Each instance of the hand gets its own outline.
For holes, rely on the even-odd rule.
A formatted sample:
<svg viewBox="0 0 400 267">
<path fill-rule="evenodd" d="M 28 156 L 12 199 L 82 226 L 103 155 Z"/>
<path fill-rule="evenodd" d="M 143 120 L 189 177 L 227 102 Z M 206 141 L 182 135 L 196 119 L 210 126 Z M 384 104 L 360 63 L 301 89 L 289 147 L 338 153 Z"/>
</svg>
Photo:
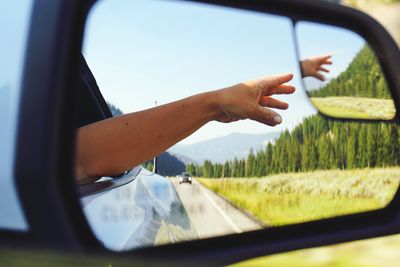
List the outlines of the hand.
<svg viewBox="0 0 400 267">
<path fill-rule="evenodd" d="M 330 61 L 331 55 L 320 55 L 322 56 L 318 56 L 303 60 L 300 62 L 301 66 L 302 74 L 303 78 L 306 77 L 314 77 L 322 81 L 326 80 L 325 79 L 324 75 L 321 74 L 320 71 L 324 72 L 329 73 L 329 70 L 322 66 L 324 65 L 328 65 L 332 64 L 332 63 L 331 59 Z"/>
<path fill-rule="evenodd" d="M 274 126 L 281 123 L 282 119 L 280 115 L 268 108 L 275 108 L 284 110 L 288 108 L 288 104 L 271 97 L 273 94 L 292 94 L 295 90 L 294 86 L 284 84 L 293 78 L 293 74 L 283 74 L 285 75 L 271 76 L 242 83 L 223 89 L 216 91 L 216 104 L 219 112 L 216 118 L 217 121 L 226 123 L 246 119 L 251 119 L 266 124 L 270 126 Z"/>
</svg>

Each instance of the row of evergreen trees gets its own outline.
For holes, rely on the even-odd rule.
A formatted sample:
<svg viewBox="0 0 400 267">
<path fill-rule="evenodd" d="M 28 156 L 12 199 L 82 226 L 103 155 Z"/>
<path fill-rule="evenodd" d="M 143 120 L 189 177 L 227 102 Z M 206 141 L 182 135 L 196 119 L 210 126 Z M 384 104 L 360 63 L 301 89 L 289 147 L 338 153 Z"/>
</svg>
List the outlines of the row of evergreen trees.
<svg viewBox="0 0 400 267">
<path fill-rule="evenodd" d="M 277 173 L 310 171 L 320 169 L 338 169 L 393 166 L 400 164 L 400 127 L 393 123 L 355 122 L 344 122 L 327 119 L 319 115 L 313 115 L 305 120 L 290 132 L 286 129 L 274 143 L 269 143 L 264 150 L 255 152 L 251 149 L 247 159 L 236 159 L 222 163 L 213 163 L 207 160 L 201 165 L 188 164 L 186 170 L 195 176 L 212 177 L 216 178 L 223 177 L 259 177 Z"/>
<path fill-rule="evenodd" d="M 113 116 L 113 117 L 123 115 L 123 113 L 121 109 L 120 109 L 115 105 L 109 102 L 107 102 L 107 104 Z"/>
</svg>

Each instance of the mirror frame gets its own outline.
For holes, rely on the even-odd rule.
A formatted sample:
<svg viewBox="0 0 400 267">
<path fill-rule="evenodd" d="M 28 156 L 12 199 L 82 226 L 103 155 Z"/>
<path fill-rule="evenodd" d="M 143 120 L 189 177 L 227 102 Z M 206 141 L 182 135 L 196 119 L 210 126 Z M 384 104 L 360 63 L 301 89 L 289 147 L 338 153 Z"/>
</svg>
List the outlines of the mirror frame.
<svg viewBox="0 0 400 267">
<path fill-rule="evenodd" d="M 84 216 L 73 180 L 74 131 L 73 120 L 74 111 L 67 109 L 74 104 L 73 76 L 78 62 L 76 56 L 80 51 L 85 19 L 94 1 L 66 0 L 36 0 L 33 11 L 25 65 L 23 89 L 19 119 L 19 130 L 16 163 L 15 167 L 17 187 L 30 229 L 27 233 L 0 230 L 0 244 L 7 247 L 12 246 L 20 248 L 43 248 L 68 252 L 86 252 L 103 255 L 116 256 L 120 259 L 145 259 L 162 260 L 164 264 L 182 261 L 212 265 L 222 265 L 240 261 L 245 259 L 298 249 L 307 248 L 392 234 L 400 233 L 400 195 L 399 190 L 390 204 L 383 209 L 357 214 L 348 215 L 316 221 L 205 239 L 138 249 L 126 252 L 112 252 L 104 248 L 95 237 Z M 321 1 L 297 0 L 271 0 L 267 1 L 231 0 L 200 0 L 195 2 L 205 3 L 285 16 L 295 21 L 299 20 L 317 22 L 346 28 L 354 31 L 364 38 L 374 50 L 379 60 L 398 109 L 400 92 L 400 52 L 395 42 L 383 27 L 369 16 L 357 10 L 339 5 Z M 398 112 L 394 122 L 398 122 Z"/>
</svg>

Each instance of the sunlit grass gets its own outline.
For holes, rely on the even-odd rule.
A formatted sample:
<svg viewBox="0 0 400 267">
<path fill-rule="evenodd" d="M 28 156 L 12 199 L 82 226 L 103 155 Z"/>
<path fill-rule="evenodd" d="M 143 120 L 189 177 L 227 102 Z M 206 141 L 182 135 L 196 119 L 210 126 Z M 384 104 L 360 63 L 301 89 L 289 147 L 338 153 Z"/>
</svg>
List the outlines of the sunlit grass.
<svg viewBox="0 0 400 267">
<path fill-rule="evenodd" d="M 400 180 L 400 168 L 396 167 L 386 168 L 343 170 L 332 170 L 298 173 L 291 173 L 275 175 L 259 178 L 235 178 L 215 179 L 203 178 L 197 179 L 213 191 L 223 196 L 238 206 L 248 211 L 267 225 L 283 225 L 308 221 L 377 209 L 386 206 L 393 197 L 398 187 Z"/>
<path fill-rule="evenodd" d="M 176 263 L 170 263 L 154 258 L 141 258 L 129 257 L 125 255 L 113 254 L 105 252 L 101 254 L 97 253 L 87 253 L 65 250 L 56 249 L 52 250 L 45 250 L 37 248 L 24 249 L 20 248 L 6 248 L 2 247 L 0 251 L 0 267 L 7 267 L 69 267 L 73 266 L 96 267 L 114 267 L 143 266 L 149 267 L 156 266 L 176 266 Z"/>
<path fill-rule="evenodd" d="M 311 97 L 311 101 L 320 112 L 326 115 L 337 118 L 364 119 L 370 119 L 375 120 L 379 119 L 386 120 L 390 120 L 394 118 L 396 112 L 393 100 L 389 99 L 381 99 L 358 97 L 348 97 L 344 96 L 342 97 Z"/>
<path fill-rule="evenodd" d="M 229 199 L 238 205 L 249 210 L 257 217 L 273 225 L 279 225 L 323 218 L 381 208 L 388 204 L 398 189 L 400 173 L 400 167 L 386 168 L 320 171 L 304 173 L 295 173 L 276 175 L 261 178 L 219 179 L 200 179 L 202 183 Z M 385 237 L 330 246 L 320 248 L 308 249 L 253 259 L 235 264 L 234 266 L 258 266 L 305 267 L 328 266 L 332 267 L 391 266 L 396 266 L 395 262 L 399 262 L 400 235 L 389 237 Z"/>
<path fill-rule="evenodd" d="M 232 265 L 236 267 L 243 267 L 247 266 L 256 267 L 260 266 L 267 267 L 277 266 L 284 267 L 314 267 L 318 266 L 331 267 L 376 267 L 397 266 L 400 259 L 399 251 L 400 247 L 400 235 L 384 237 L 324 247 L 308 249 L 252 259 Z"/>
</svg>

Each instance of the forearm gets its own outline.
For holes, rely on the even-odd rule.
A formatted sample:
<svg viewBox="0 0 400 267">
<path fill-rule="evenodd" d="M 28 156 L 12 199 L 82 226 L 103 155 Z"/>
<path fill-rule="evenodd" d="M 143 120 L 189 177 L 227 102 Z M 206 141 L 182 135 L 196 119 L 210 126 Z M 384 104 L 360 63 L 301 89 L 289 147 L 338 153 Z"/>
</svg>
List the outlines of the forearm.
<svg viewBox="0 0 400 267">
<path fill-rule="evenodd" d="M 191 134 L 209 121 L 214 119 L 217 115 L 216 109 L 214 104 L 215 92 L 211 92 L 190 97 L 158 107 L 113 118 L 88 125 L 77 130 L 76 176 L 76 180 L 81 180 L 88 177 L 92 177 L 109 175 L 110 176 L 119 174 L 159 154 L 168 148 Z"/>
<path fill-rule="evenodd" d="M 251 119 L 270 126 L 274 126 L 282 122 L 281 116 L 268 108 L 288 109 L 288 104 L 270 97 L 274 94 L 290 94 L 295 91 L 295 87 L 284 84 L 292 79 L 293 74 L 283 74 L 249 81 L 218 90 L 193 96 L 175 102 L 150 109 L 121 116 L 102 121 L 85 126 L 77 130 L 77 145 L 75 163 L 75 177 L 77 181 L 92 177 L 117 175 L 163 152 L 169 147 L 191 134 L 211 120 L 215 120 L 226 123 L 246 119 Z"/>
</svg>

